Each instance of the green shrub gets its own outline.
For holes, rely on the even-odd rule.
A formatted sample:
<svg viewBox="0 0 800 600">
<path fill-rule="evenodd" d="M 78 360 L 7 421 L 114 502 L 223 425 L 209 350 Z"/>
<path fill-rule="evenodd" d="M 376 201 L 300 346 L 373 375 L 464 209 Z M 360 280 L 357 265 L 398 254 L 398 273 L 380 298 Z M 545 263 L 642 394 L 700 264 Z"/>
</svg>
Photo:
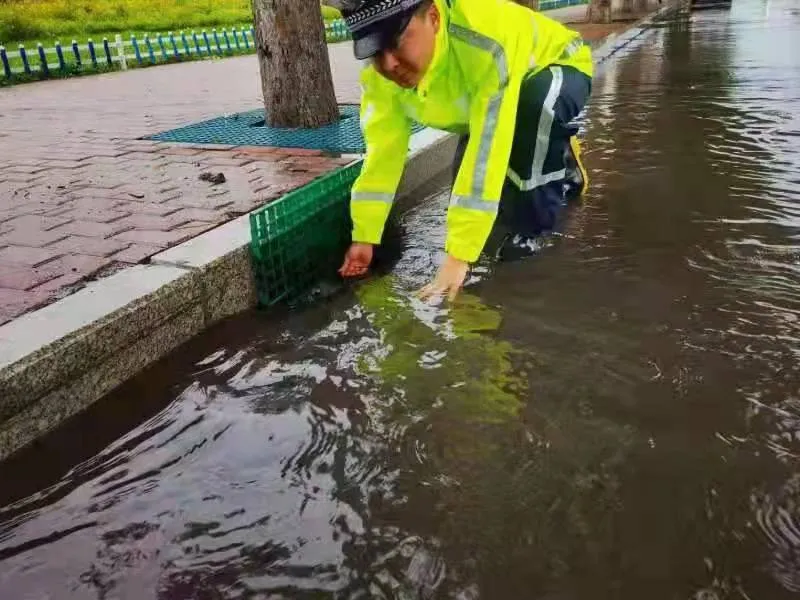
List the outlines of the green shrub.
<svg viewBox="0 0 800 600">
<path fill-rule="evenodd" d="M 29 39 L 41 36 L 47 33 L 43 28 L 41 22 L 37 22 L 25 13 L 16 13 L 8 16 L 7 18 L 0 20 L 0 44 L 18 40 L 22 40 Z"/>
</svg>

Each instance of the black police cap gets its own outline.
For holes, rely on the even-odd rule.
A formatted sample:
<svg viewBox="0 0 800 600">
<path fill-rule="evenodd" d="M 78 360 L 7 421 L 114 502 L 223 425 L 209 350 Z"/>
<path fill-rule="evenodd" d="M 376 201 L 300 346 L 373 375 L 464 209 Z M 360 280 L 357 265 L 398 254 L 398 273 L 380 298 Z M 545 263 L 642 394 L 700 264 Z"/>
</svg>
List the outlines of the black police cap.
<svg viewBox="0 0 800 600">
<path fill-rule="evenodd" d="M 416 10 L 424 0 L 363 0 L 354 7 L 342 8 L 342 14 L 354 40 L 354 51 L 356 58 L 361 60 L 369 58 L 393 44 L 406 28 Z"/>
</svg>

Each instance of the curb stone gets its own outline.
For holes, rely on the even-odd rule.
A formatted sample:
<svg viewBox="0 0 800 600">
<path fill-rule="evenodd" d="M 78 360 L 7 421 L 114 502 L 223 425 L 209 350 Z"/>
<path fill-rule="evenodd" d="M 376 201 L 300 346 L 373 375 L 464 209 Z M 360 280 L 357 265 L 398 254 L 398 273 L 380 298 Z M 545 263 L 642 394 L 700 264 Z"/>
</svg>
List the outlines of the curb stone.
<svg viewBox="0 0 800 600">
<path fill-rule="evenodd" d="M 611 58 L 617 55 L 619 51 L 625 48 L 648 32 L 652 31 L 652 25 L 658 20 L 679 10 L 683 0 L 673 0 L 673 2 L 638 20 L 622 32 L 609 34 L 606 39 L 597 49 L 593 50 L 593 56 L 597 67 L 600 72 L 604 64 Z"/>
</svg>

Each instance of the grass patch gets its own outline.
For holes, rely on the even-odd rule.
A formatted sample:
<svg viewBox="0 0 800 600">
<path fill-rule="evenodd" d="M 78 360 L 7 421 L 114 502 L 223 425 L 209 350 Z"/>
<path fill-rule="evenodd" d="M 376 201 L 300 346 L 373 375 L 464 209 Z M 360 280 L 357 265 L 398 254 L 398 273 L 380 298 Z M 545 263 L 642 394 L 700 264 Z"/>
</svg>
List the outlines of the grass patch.
<svg viewBox="0 0 800 600">
<path fill-rule="evenodd" d="M 56 39 L 67 45 L 73 37 L 84 44 L 89 37 L 100 42 L 104 36 L 113 39 L 115 34 L 120 33 L 127 39 L 132 32 L 161 32 L 208 28 L 237 27 L 253 22 L 250 0 L 116 0 L 112 2 L 108 0 L 0 0 L 0 45 L 4 45 L 10 50 L 15 50 L 21 42 L 30 50 L 35 50 L 37 42 L 51 47 Z M 326 20 L 339 18 L 340 14 L 334 8 L 323 6 L 322 11 Z"/>
</svg>

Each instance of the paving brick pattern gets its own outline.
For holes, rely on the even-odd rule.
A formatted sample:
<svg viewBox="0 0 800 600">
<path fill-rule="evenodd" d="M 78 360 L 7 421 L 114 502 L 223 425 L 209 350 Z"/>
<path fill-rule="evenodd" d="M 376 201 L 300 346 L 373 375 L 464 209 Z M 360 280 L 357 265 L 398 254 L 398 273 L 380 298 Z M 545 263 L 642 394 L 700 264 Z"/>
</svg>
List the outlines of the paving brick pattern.
<svg viewBox="0 0 800 600">
<path fill-rule="evenodd" d="M 88 280 L 146 260 L 155 254 L 247 212 L 347 162 L 342 158 L 304 150 L 196 145 L 172 145 L 140 139 L 144 136 L 199 120 L 258 107 L 261 103 L 257 64 L 252 56 L 226 60 L 178 65 L 79 79 L 47 82 L 0 90 L 0 208 L 0 324 L 72 292 Z M 337 94 L 342 102 L 358 102 L 356 65 L 347 46 L 331 47 L 331 59 L 337 83 Z M 224 173 L 225 182 L 215 185 L 199 178 L 202 173 Z"/>
</svg>

